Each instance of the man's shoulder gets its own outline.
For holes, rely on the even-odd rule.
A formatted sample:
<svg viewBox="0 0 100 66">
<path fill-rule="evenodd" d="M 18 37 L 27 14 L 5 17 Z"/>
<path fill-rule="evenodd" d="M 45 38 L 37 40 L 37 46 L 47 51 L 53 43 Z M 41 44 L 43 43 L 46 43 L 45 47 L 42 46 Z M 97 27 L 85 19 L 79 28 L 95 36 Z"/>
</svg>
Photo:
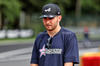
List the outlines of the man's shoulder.
<svg viewBox="0 0 100 66">
<path fill-rule="evenodd" d="M 38 33 L 37 39 L 40 38 L 42 38 L 43 34 L 44 35 L 48 33 L 45 31 L 41 32 L 39 35 Z"/>
<path fill-rule="evenodd" d="M 63 28 L 62 31 L 62 35 L 64 39 L 69 39 L 67 40 L 73 39 L 71 38 L 77 39 L 76 36 L 76 34 L 70 30 Z"/>
<path fill-rule="evenodd" d="M 66 29 L 67 28 L 62 28 L 62 34 L 69 35 L 76 34 L 70 30 Z"/>
</svg>

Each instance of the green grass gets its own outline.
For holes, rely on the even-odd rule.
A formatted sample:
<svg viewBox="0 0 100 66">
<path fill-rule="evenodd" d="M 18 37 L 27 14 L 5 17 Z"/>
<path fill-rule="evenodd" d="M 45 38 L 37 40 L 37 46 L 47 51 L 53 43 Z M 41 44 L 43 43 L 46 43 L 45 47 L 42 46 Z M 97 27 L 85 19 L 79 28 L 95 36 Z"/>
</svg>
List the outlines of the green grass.
<svg viewBox="0 0 100 66">
<path fill-rule="evenodd" d="M 32 37 L 33 38 L 21 38 L 9 39 L 0 39 L 0 44 L 9 43 L 22 42 L 32 42 L 36 39 Z"/>
<path fill-rule="evenodd" d="M 0 45 L 5 44 L 13 43 L 22 42 L 34 42 L 34 41 L 36 37 L 32 37 L 30 38 L 21 38 L 9 39 L 0 39 Z M 100 35 L 94 36 L 96 35 L 90 35 L 90 39 L 93 40 L 98 40 L 99 39 L 100 41 Z M 83 35 L 76 35 L 78 40 L 83 40 L 83 38 L 84 40 Z"/>
<path fill-rule="evenodd" d="M 98 40 L 99 39 L 100 41 L 100 35 L 90 35 L 90 39 L 93 40 Z M 84 39 L 83 35 L 76 35 L 78 40 L 83 40 Z"/>
</svg>

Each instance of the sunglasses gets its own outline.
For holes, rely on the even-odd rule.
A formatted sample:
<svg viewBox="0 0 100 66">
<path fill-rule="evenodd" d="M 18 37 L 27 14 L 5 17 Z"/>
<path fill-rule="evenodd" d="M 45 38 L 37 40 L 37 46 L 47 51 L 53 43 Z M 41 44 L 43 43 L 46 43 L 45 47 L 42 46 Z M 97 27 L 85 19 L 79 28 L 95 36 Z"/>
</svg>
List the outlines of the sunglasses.
<svg viewBox="0 0 100 66">
<path fill-rule="evenodd" d="M 51 44 L 52 40 L 52 37 L 49 37 L 47 41 L 46 48 L 49 49 L 50 49 Z"/>
<path fill-rule="evenodd" d="M 44 17 L 42 18 L 47 19 L 48 18 L 49 19 L 53 19 L 55 17 Z"/>
</svg>

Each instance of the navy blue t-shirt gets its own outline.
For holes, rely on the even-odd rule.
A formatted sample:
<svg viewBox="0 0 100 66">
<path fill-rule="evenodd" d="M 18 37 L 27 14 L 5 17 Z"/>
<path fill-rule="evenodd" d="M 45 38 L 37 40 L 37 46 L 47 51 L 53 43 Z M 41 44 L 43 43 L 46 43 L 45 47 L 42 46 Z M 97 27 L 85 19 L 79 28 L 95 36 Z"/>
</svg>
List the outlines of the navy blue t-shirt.
<svg viewBox="0 0 100 66">
<path fill-rule="evenodd" d="M 38 35 L 35 41 L 32 53 L 31 61 L 31 65 L 33 62 L 34 64 L 38 64 L 38 66 L 64 66 L 64 63 L 69 62 L 73 62 L 74 64 L 79 63 L 79 59 L 78 46 L 77 39 L 75 33 L 72 32 L 66 29 L 62 28 L 61 29 L 57 34 L 52 37 L 52 41 L 50 47 L 50 49 L 49 49 L 45 47 L 47 43 L 47 39 L 50 37 L 47 33 L 47 31 L 45 31 Z"/>
</svg>

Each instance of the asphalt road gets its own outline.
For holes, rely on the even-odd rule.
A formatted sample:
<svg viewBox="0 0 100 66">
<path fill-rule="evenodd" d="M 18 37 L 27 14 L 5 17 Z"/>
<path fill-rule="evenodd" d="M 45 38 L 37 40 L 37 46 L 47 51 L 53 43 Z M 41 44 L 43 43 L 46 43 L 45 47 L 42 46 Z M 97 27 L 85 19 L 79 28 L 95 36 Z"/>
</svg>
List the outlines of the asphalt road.
<svg viewBox="0 0 100 66">
<path fill-rule="evenodd" d="M 10 61 L 4 61 L 4 62 L 0 62 L 0 66 L 30 66 L 30 57 L 29 56 L 32 54 L 30 52 L 27 52 L 32 49 L 29 49 L 29 48 L 32 48 L 33 47 L 33 43 L 31 42 L 30 43 L 21 43 L 21 44 L 17 44 L 17 43 L 16 44 L 11 44 L 11 45 L 0 45 L 0 53 L 4 53 L 5 52 L 16 50 L 16 51 L 14 51 L 15 53 L 20 52 L 21 50 L 19 51 L 19 49 L 28 48 L 28 50 L 26 51 L 25 49 L 24 50 L 26 53 L 24 53 L 22 55 L 20 54 L 17 56 L 16 54 L 15 56 L 11 56 L 11 58 L 13 58 L 13 59 L 17 59 L 17 58 L 26 58 L 26 59 L 21 59 L 21 60 L 12 60 L 10 58 L 5 58 L 5 60 L 10 60 Z M 78 43 L 79 49 L 80 50 L 84 52 L 84 50 L 87 50 L 92 48 L 98 48 L 100 46 L 100 41 L 93 41 L 93 42 L 91 42 L 91 45 L 87 47 L 85 47 L 83 42 L 80 42 Z M 75 66 L 81 66 L 79 64 L 77 64 Z M 94 51 L 96 50 L 93 49 Z M 29 53 L 31 54 L 29 55 Z M 18 50 L 18 51 L 17 51 Z M 28 54 L 28 55 L 27 54 Z"/>
<path fill-rule="evenodd" d="M 9 51 L 14 50 L 20 49 L 23 48 L 33 47 L 33 43 L 31 42 L 29 43 L 19 43 L 21 44 L 17 43 L 9 45 L 0 45 L 0 53 Z M 78 45 L 79 49 L 89 48 L 93 48 L 98 47 L 100 46 L 100 41 L 92 41 L 89 47 L 88 45 L 87 47 L 83 45 L 85 44 L 82 42 L 78 42 Z"/>
<path fill-rule="evenodd" d="M 12 61 L 4 62 L 0 63 L 0 66 L 30 66 L 30 60 L 28 59 L 29 60 L 24 60 Z"/>
<path fill-rule="evenodd" d="M 21 44 L 17 43 L 6 45 L 0 45 L 0 53 L 10 51 L 20 49 L 24 48 L 33 47 L 33 43 L 32 42 L 28 43 L 19 43 Z"/>
<path fill-rule="evenodd" d="M 24 60 L 12 61 L 4 62 L 0 63 L 0 66 L 30 66 L 30 60 L 28 59 L 29 60 Z M 75 66 L 79 66 L 79 64 L 75 64 Z"/>
</svg>

